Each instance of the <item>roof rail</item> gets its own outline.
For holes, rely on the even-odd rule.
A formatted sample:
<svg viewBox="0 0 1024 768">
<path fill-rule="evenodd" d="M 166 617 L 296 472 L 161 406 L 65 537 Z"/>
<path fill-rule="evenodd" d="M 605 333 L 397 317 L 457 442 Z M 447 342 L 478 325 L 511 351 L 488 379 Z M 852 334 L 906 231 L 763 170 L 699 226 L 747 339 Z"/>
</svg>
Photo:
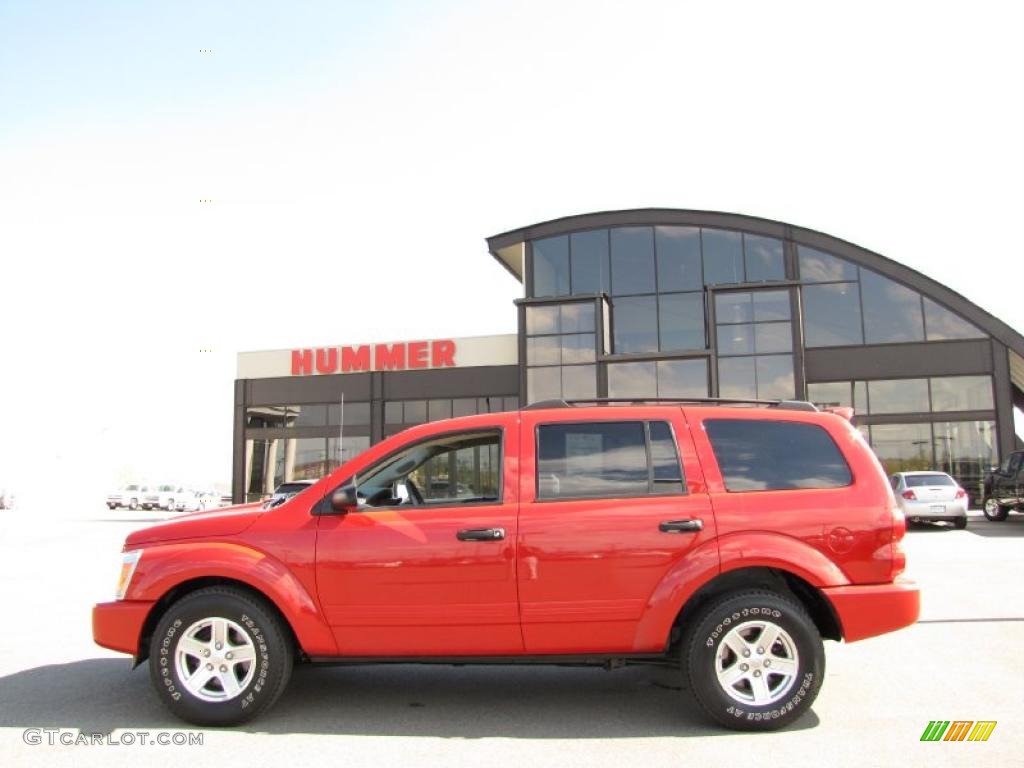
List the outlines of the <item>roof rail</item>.
<svg viewBox="0 0 1024 768">
<path fill-rule="evenodd" d="M 538 401 L 522 407 L 520 410 L 535 410 L 557 408 L 565 408 L 570 406 L 570 403 L 575 401 L 567 401 L 563 399 L 548 399 L 546 400 Z"/>
<path fill-rule="evenodd" d="M 562 399 L 552 399 L 535 402 L 523 407 L 522 410 L 533 410 L 569 407 L 579 405 L 629 404 L 640 405 L 649 403 L 662 404 L 732 405 L 745 405 L 771 407 L 786 410 L 817 412 L 818 408 L 812 402 L 793 400 L 777 400 L 730 398 L 662 398 L 658 397 L 648 398 L 611 398 Z"/>
</svg>

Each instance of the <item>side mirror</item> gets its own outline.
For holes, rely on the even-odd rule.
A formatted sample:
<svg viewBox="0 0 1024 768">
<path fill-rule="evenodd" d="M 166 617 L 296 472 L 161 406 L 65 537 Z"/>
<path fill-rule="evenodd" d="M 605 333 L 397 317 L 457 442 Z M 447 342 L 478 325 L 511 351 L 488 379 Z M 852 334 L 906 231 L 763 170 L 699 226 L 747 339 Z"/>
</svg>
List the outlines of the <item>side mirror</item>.
<svg viewBox="0 0 1024 768">
<path fill-rule="evenodd" d="M 335 512 L 341 514 L 345 514 L 354 510 L 358 507 L 358 502 L 356 488 L 352 485 L 346 485 L 336 490 L 332 495 L 330 501 L 331 509 Z"/>
</svg>

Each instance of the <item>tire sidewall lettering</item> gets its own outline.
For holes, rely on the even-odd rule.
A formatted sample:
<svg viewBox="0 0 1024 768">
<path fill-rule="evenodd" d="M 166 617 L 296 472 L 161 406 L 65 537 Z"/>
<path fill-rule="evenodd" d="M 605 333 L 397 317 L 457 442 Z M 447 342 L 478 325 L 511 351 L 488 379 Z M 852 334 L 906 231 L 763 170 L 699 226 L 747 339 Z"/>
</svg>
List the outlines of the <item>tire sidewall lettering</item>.
<svg viewBox="0 0 1024 768">
<path fill-rule="evenodd" d="M 260 697 L 270 689 L 274 668 L 270 645 L 260 620 L 256 619 L 248 609 L 232 609 L 225 606 L 217 610 L 204 610 L 196 606 L 191 606 L 176 615 L 166 626 L 158 642 L 150 645 L 156 652 L 151 652 L 154 676 L 158 691 L 173 701 L 191 708 L 244 711 L 255 707 L 259 703 Z M 215 615 L 236 622 L 249 634 L 256 652 L 257 669 L 246 689 L 233 699 L 221 702 L 204 701 L 187 690 L 178 675 L 174 659 L 182 630 L 194 622 Z"/>
<path fill-rule="evenodd" d="M 754 607 L 735 612 L 723 619 L 710 633 L 705 641 L 705 645 L 710 648 L 714 646 L 719 637 L 725 633 L 732 623 L 749 616 L 766 617 L 777 620 L 782 620 L 782 613 L 778 609 Z"/>
<path fill-rule="evenodd" d="M 820 638 L 809 616 L 799 610 L 798 604 L 787 608 L 787 604 L 794 601 L 785 597 L 772 595 L 762 602 L 762 596 L 748 595 L 746 600 L 729 603 L 740 596 L 724 597 L 718 602 L 720 610 L 711 605 L 697 621 L 688 647 L 691 657 L 683 660 L 689 671 L 691 688 L 707 712 L 723 724 L 739 721 L 750 724 L 741 729 L 761 730 L 778 728 L 801 717 L 816 697 L 821 681 L 824 659 Z M 800 659 L 795 678 L 783 698 L 762 707 L 734 700 L 717 680 L 717 656 L 728 632 L 746 621 L 769 621 L 786 630 L 796 644 Z"/>
</svg>

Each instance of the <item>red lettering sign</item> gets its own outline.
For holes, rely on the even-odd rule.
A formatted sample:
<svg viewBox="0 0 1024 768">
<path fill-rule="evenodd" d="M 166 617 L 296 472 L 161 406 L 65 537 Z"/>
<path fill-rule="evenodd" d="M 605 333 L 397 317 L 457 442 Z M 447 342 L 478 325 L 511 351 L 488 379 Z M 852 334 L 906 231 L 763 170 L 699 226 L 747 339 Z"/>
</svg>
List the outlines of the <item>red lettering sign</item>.
<svg viewBox="0 0 1024 768">
<path fill-rule="evenodd" d="M 392 345 L 381 344 L 375 345 L 374 366 L 375 370 L 400 370 L 405 368 L 405 343 L 397 343 Z"/>
<path fill-rule="evenodd" d="M 342 347 L 341 368 L 342 372 L 346 373 L 354 371 L 370 371 L 370 347 L 365 345 L 357 347 Z"/>
<path fill-rule="evenodd" d="M 428 343 L 422 342 L 410 342 L 408 345 L 408 366 L 410 369 L 419 368 L 424 368 L 428 367 L 428 361 L 427 357 Z"/>
<path fill-rule="evenodd" d="M 454 357 L 456 349 L 455 343 L 450 340 L 440 340 L 432 342 L 432 367 L 455 367 Z"/>
<path fill-rule="evenodd" d="M 312 374 L 313 370 L 312 359 L 312 350 L 307 349 L 305 350 L 292 350 L 292 375 L 305 375 Z"/>
<path fill-rule="evenodd" d="M 317 372 L 321 374 L 328 374 L 335 373 L 338 368 L 338 349 L 334 347 L 316 350 L 316 364 Z"/>
<path fill-rule="evenodd" d="M 430 342 L 424 341 L 402 342 L 372 345 L 372 358 L 370 345 L 291 350 L 291 372 L 292 376 L 376 371 L 455 367 L 456 343 L 451 340 L 436 340 Z"/>
</svg>

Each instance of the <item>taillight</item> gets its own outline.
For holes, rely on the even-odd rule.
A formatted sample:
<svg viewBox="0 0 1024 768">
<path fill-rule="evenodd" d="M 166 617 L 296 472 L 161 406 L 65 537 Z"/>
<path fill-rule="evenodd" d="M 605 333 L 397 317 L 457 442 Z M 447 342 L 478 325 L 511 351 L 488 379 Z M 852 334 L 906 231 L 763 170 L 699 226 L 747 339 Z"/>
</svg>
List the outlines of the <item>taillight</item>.
<svg viewBox="0 0 1024 768">
<path fill-rule="evenodd" d="M 893 507 L 892 512 L 893 523 L 892 536 L 892 544 L 891 551 L 892 555 L 891 574 L 891 579 L 894 579 L 905 570 L 906 564 L 906 556 L 901 543 L 906 533 L 906 519 L 904 513 L 897 507 Z"/>
<path fill-rule="evenodd" d="M 902 510 L 894 506 L 892 510 L 893 525 L 892 538 L 893 542 L 898 542 L 904 538 L 906 531 L 906 518 Z"/>
<path fill-rule="evenodd" d="M 910 500 L 916 500 L 917 498 L 915 492 L 912 490 L 907 490 L 902 492 L 901 496 L 905 499 Z"/>
<path fill-rule="evenodd" d="M 961 499 L 966 497 L 966 492 L 964 489 L 960 488 L 956 491 L 955 498 L 957 499 Z"/>
</svg>

